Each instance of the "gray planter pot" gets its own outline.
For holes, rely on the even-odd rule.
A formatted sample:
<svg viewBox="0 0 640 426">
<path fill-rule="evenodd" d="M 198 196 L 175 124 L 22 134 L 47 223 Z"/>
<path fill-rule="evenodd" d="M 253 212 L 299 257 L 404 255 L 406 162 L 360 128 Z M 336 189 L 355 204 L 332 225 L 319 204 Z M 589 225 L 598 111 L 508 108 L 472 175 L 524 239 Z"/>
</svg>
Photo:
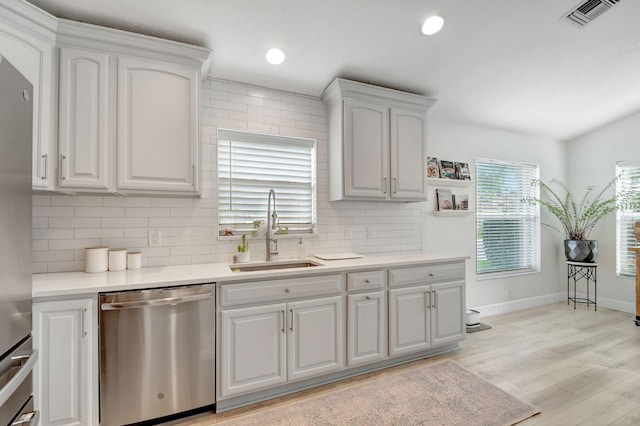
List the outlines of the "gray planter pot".
<svg viewBox="0 0 640 426">
<path fill-rule="evenodd" d="M 598 244 L 597 240 L 564 240 L 565 253 L 567 260 L 577 262 L 595 262 L 598 254 Z"/>
</svg>

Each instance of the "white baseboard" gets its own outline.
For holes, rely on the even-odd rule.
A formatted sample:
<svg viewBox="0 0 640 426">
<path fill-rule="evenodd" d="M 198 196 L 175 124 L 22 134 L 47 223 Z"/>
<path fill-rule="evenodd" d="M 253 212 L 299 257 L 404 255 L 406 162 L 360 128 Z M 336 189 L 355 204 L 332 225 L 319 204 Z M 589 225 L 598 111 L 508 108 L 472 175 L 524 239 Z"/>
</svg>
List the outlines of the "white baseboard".
<svg viewBox="0 0 640 426">
<path fill-rule="evenodd" d="M 481 316 L 488 316 L 511 312 L 534 307 L 541 306 L 563 300 L 566 300 L 566 293 L 561 292 L 552 294 L 530 298 L 509 301 L 501 303 L 471 308 L 480 312 Z"/>
<path fill-rule="evenodd" d="M 512 312 L 544 305 L 560 301 L 566 301 L 567 297 L 566 292 L 561 292 L 553 294 L 524 299 L 514 300 L 496 304 L 474 307 L 473 309 L 480 312 L 481 316 L 488 316 Z M 598 306 L 623 312 L 634 314 L 636 308 L 635 303 L 629 302 L 625 302 L 614 299 L 598 297 L 597 302 Z M 577 293 L 575 297 L 585 298 L 586 294 Z"/>
<path fill-rule="evenodd" d="M 614 299 L 606 298 L 598 296 L 597 301 L 597 305 L 606 308 L 628 313 L 635 314 L 636 307 L 634 302 L 627 302 Z M 582 298 L 586 298 L 586 294 L 578 293 L 577 292 L 576 297 Z M 593 294 L 589 295 L 593 298 Z"/>
</svg>

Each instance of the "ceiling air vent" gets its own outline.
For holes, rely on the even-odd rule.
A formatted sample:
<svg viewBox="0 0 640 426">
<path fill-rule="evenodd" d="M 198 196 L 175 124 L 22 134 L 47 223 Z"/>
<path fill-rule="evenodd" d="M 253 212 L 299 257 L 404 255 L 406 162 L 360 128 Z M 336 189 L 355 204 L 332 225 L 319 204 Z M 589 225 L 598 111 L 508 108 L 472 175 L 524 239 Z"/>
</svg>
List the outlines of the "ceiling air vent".
<svg viewBox="0 0 640 426">
<path fill-rule="evenodd" d="M 613 6 L 620 2 L 620 0 L 588 0 L 581 3 L 575 8 L 565 15 L 565 18 L 576 24 L 583 26 L 587 24 L 594 19 Z"/>
</svg>

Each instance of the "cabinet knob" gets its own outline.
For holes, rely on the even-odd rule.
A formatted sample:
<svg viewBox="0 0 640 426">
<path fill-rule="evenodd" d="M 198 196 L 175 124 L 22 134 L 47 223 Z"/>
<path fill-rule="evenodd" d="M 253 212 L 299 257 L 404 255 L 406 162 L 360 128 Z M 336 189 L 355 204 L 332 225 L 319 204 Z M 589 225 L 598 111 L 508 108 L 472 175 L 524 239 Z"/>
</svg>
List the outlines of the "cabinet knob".
<svg viewBox="0 0 640 426">
<path fill-rule="evenodd" d="M 365 279 L 365 283 L 368 283 L 366 284 L 370 283 L 370 280 L 369 279 Z"/>
<path fill-rule="evenodd" d="M 290 293 L 290 291 L 287 287 L 284 291 L 286 292 L 284 293 Z"/>
<path fill-rule="evenodd" d="M 434 277 L 434 274 L 433 273 L 429 273 L 429 274 L 430 277 Z"/>
<path fill-rule="evenodd" d="M 367 300 L 371 300 L 370 296 L 365 296 L 366 301 Z"/>
</svg>

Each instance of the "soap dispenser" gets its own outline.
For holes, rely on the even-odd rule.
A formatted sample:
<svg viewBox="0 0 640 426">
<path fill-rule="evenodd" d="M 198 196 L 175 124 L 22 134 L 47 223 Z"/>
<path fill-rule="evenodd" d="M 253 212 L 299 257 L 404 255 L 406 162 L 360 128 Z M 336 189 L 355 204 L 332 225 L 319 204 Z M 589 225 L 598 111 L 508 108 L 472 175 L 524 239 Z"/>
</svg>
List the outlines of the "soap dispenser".
<svg viewBox="0 0 640 426">
<path fill-rule="evenodd" d="M 296 249 L 296 257 L 298 258 L 302 258 L 306 257 L 306 252 L 304 244 L 302 239 L 300 236 Z"/>
</svg>

